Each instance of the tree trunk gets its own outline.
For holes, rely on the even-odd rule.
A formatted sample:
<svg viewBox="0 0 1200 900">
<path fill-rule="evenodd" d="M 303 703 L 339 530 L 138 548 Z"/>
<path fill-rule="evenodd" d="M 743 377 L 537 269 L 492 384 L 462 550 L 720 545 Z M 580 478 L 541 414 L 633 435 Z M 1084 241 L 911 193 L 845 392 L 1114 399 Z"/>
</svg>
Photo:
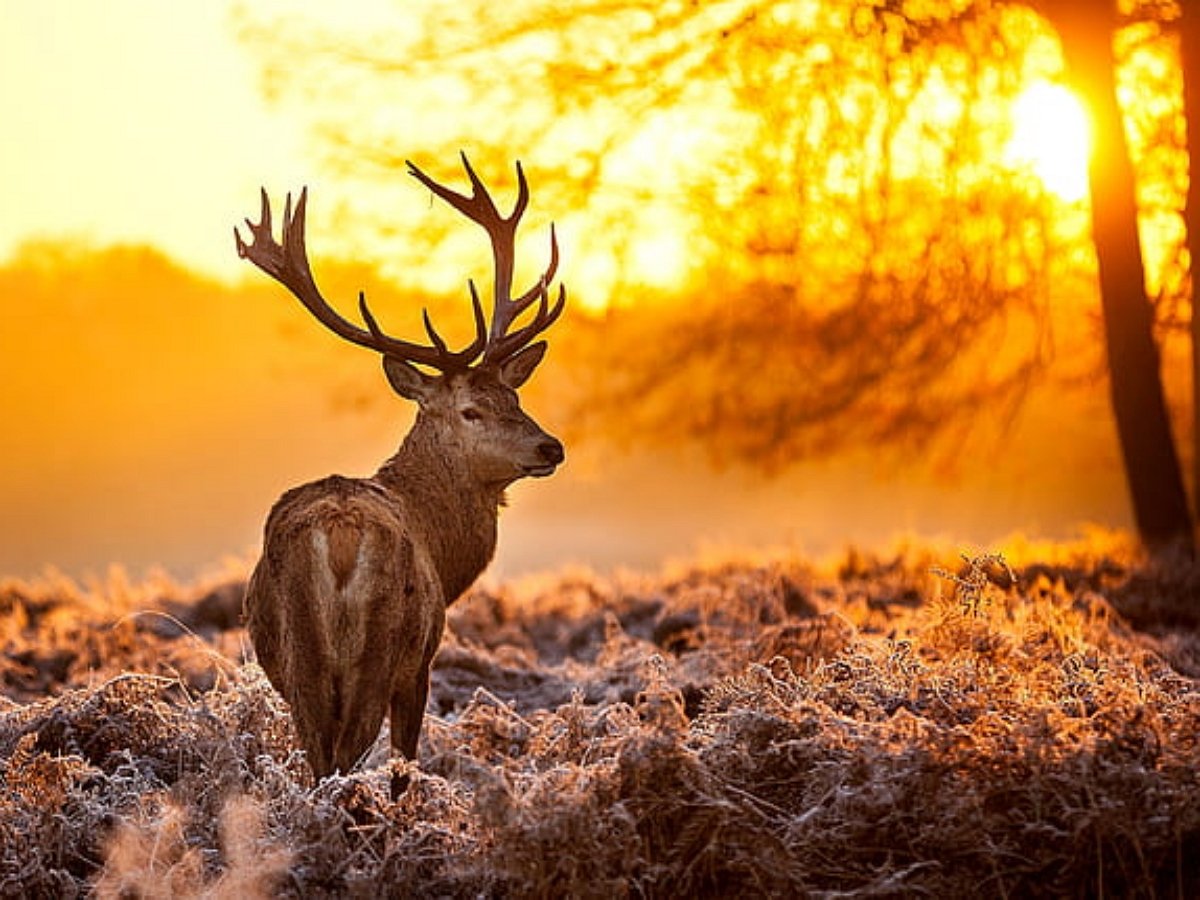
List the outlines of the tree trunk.
<svg viewBox="0 0 1200 900">
<path fill-rule="evenodd" d="M 1183 3 L 1180 20 L 1184 107 L 1189 158 L 1189 183 L 1184 212 L 1191 279 L 1191 330 L 1193 449 L 1192 472 L 1193 508 L 1200 516 L 1200 312 L 1200 278 L 1196 277 L 1200 269 L 1200 14 L 1192 4 Z"/>
<path fill-rule="evenodd" d="M 1153 335 L 1153 310 L 1145 291 L 1144 268 L 1138 233 L 1134 174 L 1116 93 L 1114 52 L 1115 4 L 1046 2 L 1046 11 L 1060 33 L 1070 77 L 1082 95 L 1090 100 L 1094 129 L 1094 145 L 1089 169 L 1093 234 L 1096 249 L 1112 403 L 1137 529 L 1144 544 L 1154 549 L 1193 539 L 1191 517 L 1169 420 L 1161 377 L 1159 351 Z"/>
</svg>

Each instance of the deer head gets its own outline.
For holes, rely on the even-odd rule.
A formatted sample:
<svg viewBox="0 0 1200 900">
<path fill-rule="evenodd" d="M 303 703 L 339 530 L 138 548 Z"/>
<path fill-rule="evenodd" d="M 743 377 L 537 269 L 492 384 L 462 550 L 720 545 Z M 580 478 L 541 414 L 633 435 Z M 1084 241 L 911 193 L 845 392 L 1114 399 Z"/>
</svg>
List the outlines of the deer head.
<svg viewBox="0 0 1200 900">
<path fill-rule="evenodd" d="M 523 476 L 548 476 L 565 457 L 561 443 L 541 429 L 521 408 L 516 392 L 542 360 L 547 343 L 533 340 L 559 317 L 565 305 L 565 288 L 560 284 L 556 300 L 551 304 L 549 288 L 558 266 L 558 248 L 553 225 L 550 231 L 550 262 L 534 286 L 514 299 L 512 293 L 516 232 L 530 195 L 521 164 L 517 163 L 518 196 L 511 214 L 503 217 L 464 154 L 461 158 L 472 188 L 469 197 L 436 182 L 409 161 L 408 172 L 464 216 L 482 226 L 490 239 L 494 263 L 494 301 L 489 326 L 473 281 L 468 281 L 476 337 L 462 350 L 451 351 L 424 310 L 422 319 L 429 344 L 414 343 L 385 334 L 360 291 L 359 308 L 365 328 L 346 319 L 323 298 L 313 278 L 305 246 L 306 187 L 293 208 L 290 193 L 285 204 L 281 242 L 273 239 L 270 203 L 264 189 L 259 223 L 246 219 L 251 238 L 248 244 L 234 228 L 238 253 L 287 288 L 318 321 L 341 338 L 382 354 L 385 376 L 396 393 L 419 404 L 420 412 L 413 434 L 427 433 L 445 455 L 458 458 L 479 483 L 500 488 Z M 532 307 L 533 313 L 519 328 L 514 325 Z"/>
</svg>

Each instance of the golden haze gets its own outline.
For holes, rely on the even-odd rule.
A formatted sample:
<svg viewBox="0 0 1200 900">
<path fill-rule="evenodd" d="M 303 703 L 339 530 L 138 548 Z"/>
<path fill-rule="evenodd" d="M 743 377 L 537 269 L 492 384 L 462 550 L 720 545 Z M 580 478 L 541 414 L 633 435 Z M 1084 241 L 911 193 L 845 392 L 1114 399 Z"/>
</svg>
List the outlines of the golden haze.
<svg viewBox="0 0 1200 900">
<path fill-rule="evenodd" d="M 388 395 L 374 359 L 327 336 L 287 295 L 255 274 L 228 285 L 151 249 L 49 241 L 27 245 L 0 268 L 6 466 L 0 474 L 0 571 L 28 574 L 55 563 L 77 573 L 117 561 L 141 567 L 158 561 L 186 573 L 227 553 L 251 552 L 268 505 L 286 487 L 329 472 L 367 473 L 392 451 L 411 412 Z M 506 518 L 500 570 L 517 571 L 568 560 L 649 563 L 662 554 L 686 552 L 703 540 L 732 543 L 790 540 L 824 551 L 846 540 L 882 540 L 905 530 L 957 534 L 982 542 L 1015 527 L 1060 534 L 1081 519 L 1126 524 L 1123 490 L 1100 382 L 1067 395 L 1045 390 L 985 456 L 957 460 L 952 477 L 920 457 L 908 468 L 878 470 L 868 452 L 812 462 L 769 482 L 735 469 L 714 475 L 687 449 L 619 454 L 602 442 L 573 447 L 565 473 L 520 494 Z M 648 319 L 701 293 L 708 287 L 694 247 L 714 236 L 698 233 L 682 191 L 641 216 L 591 220 L 567 212 L 559 221 L 574 317 L 553 337 L 550 361 L 533 386 L 532 404 L 549 428 L 559 427 L 573 379 L 583 380 L 591 341 L 603 340 L 603 329 L 584 329 L 618 296 Z M 386 240 L 355 225 L 353 204 L 371 191 L 320 170 L 314 180 L 310 247 L 322 285 L 347 313 L 361 286 L 397 332 L 417 329 L 416 295 L 433 292 L 441 309 L 462 311 L 465 278 L 487 270 L 478 235 L 453 235 L 424 267 L 387 268 L 409 230 L 444 226 L 446 220 L 417 187 L 408 192 Z M 1011 103 L 997 105 L 988 132 L 1015 185 L 1045 189 L 1069 222 L 1083 221 L 1080 169 L 1087 146 L 1086 118 L 1056 79 L 1059 62 L 1049 50 Z M 684 106 L 640 129 L 621 149 L 614 176 L 638 184 L 701 153 L 711 138 Z M 1082 262 L 1059 310 L 1062 345 L 1088 344 L 1087 246 L 1078 227 L 1061 238 Z M 930 79 L 917 101 L 914 131 L 958 123 L 962 111 L 946 77 Z M 897 165 L 920 175 L 930 198 L 945 186 L 940 160 L 915 151 Z M 528 164 L 536 196 L 525 246 L 540 255 L 550 214 L 537 203 L 537 163 Z M 851 166 L 828 160 L 826 193 L 849 191 Z M 840 249 L 835 220 L 807 222 L 835 255 Z M 252 191 L 220 226 L 233 254 L 228 226 L 257 209 Z M 378 108 L 346 102 L 349 114 L 370 117 Z M 1146 233 L 1174 241 L 1168 220 Z M 624 250 L 593 246 L 600 231 Z M 362 259 L 374 265 L 338 264 L 337 255 Z M 630 346 L 623 353 L 652 354 L 654 347 Z M 604 373 L 586 374 L 603 389 Z"/>
<path fill-rule="evenodd" d="M 5 304 L 0 353 L 13 364 L 0 403 L 5 431 L 5 466 L 0 472 L 0 571 L 31 576 L 51 564 L 72 573 L 101 572 L 113 560 L 141 569 L 160 562 L 178 574 L 191 574 L 226 555 L 253 553 L 265 512 L 282 489 L 329 472 L 367 473 L 393 451 L 411 412 L 389 393 L 375 358 L 328 335 L 281 289 L 262 282 L 229 288 L 189 272 L 149 249 L 95 249 L 51 244 L 32 246 L 0 270 L 0 292 L 23 302 Z M 811 464 L 769 481 L 736 469 L 714 473 L 692 452 L 621 452 L 598 444 L 571 445 L 567 470 L 549 481 L 519 488 L 504 519 L 499 572 L 513 574 L 567 561 L 643 565 L 708 546 L 793 542 L 822 552 L 836 550 L 844 541 L 883 542 L 904 531 L 961 536 L 980 543 L 1027 524 L 1039 532 L 1064 533 L 1079 519 L 1123 524 L 1122 488 L 1101 399 L 1093 391 L 1068 408 L 1051 393 L 1005 438 L 1001 454 L 965 461 L 949 480 L 925 466 L 875 479 L 872 460 L 862 455 Z M 351 298 L 359 285 L 373 286 L 372 303 L 389 325 L 416 324 L 412 298 L 384 289 L 376 273 L 359 268 L 317 263 L 317 272 L 330 297 Z M 568 322 L 526 404 L 553 430 L 563 425 L 557 395 L 578 371 L 565 351 L 581 341 Z M 1071 442 L 1043 440 L 1044 433 L 1075 434 Z"/>
</svg>

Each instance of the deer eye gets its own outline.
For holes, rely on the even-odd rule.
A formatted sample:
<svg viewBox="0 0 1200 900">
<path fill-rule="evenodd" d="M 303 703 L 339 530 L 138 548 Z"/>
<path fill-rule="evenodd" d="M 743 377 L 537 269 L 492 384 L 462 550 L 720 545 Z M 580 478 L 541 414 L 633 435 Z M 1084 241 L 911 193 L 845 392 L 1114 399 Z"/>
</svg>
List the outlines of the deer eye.
<svg viewBox="0 0 1200 900">
<path fill-rule="evenodd" d="M 469 422 L 479 422 L 483 417 L 482 411 L 474 407 L 466 407 L 460 410 L 460 414 L 463 420 Z"/>
</svg>

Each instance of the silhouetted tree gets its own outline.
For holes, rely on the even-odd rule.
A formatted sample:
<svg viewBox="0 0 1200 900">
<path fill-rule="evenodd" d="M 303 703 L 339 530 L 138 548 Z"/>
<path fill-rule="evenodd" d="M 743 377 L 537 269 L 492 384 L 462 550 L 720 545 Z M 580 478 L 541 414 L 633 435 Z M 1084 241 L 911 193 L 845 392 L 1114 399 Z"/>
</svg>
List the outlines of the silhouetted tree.
<svg viewBox="0 0 1200 900">
<path fill-rule="evenodd" d="M 1188 148 L 1200 148 L 1200 15 L 1193 4 L 1182 4 L 1180 11 L 1181 58 L 1183 77 L 1183 100 L 1186 129 L 1186 144 Z M 1196 315 L 1197 281 L 1193 274 L 1191 280 L 1191 302 L 1190 327 L 1193 395 L 1192 400 L 1193 428 L 1193 503 L 1196 514 L 1200 517 L 1200 315 Z M 1200 259 L 1200 165 L 1193 164 L 1190 168 L 1184 216 L 1186 224 L 1186 237 L 1191 272 Z"/>
<path fill-rule="evenodd" d="M 1092 231 L 1096 249 L 1112 402 L 1137 526 L 1143 541 L 1154 547 L 1192 539 L 1192 522 L 1168 414 L 1161 374 L 1159 350 L 1154 336 L 1154 313 L 1145 289 L 1145 271 L 1139 237 L 1135 178 L 1118 97 L 1113 43 L 1118 20 L 1116 2 L 1080 4 L 1064 0 L 1040 0 L 1039 8 L 1055 26 L 1061 38 L 1070 78 L 1090 101 L 1095 132 L 1089 175 L 1092 201 Z"/>
<path fill-rule="evenodd" d="M 638 308 L 634 279 L 616 283 L 617 308 L 593 326 L 614 350 L 594 353 L 595 387 L 584 406 L 610 429 L 661 438 L 700 437 L 719 454 L 772 466 L 848 443 L 906 440 L 919 446 L 981 406 L 1014 408 L 1050 355 L 1050 283 L 1056 283 L 1054 213 L 1046 196 L 1018 189 L 997 157 L 1005 136 L 1003 108 L 1025 84 L 1024 54 L 1043 26 L 1027 5 L 980 0 L 796 3 L 762 0 L 715 4 L 634 0 L 587 0 L 570 4 L 428 3 L 393 32 L 356 39 L 273 23 L 258 32 L 267 70 L 312 102 L 331 158 L 350 176 L 379 184 L 410 154 L 450 159 L 460 146 L 497 172 L 521 155 L 537 174 L 546 204 L 586 214 L 592 231 L 579 237 L 624 261 L 660 227 L 685 233 L 697 277 L 682 300 L 658 297 L 654 316 Z M 1093 171 L 1095 232 L 1114 405 L 1138 526 L 1150 544 L 1191 533 L 1166 413 L 1137 241 L 1132 177 L 1124 144 L 1112 144 L 1118 179 Z M 1058 26 L 1072 75 L 1101 86 L 1100 143 L 1122 130 L 1113 87 L 1112 16 L 1095 5 L 1048 2 L 1037 9 Z M 360 104 L 374 102 L 389 110 L 364 125 Z M 304 79 L 286 80 L 295 58 L 305 58 Z M 1078 7 L 1087 30 L 1064 19 L 1066 7 Z M 674 146 L 680 132 L 696 136 L 692 148 Z M 658 164 L 637 168 L 649 149 Z"/>
</svg>

